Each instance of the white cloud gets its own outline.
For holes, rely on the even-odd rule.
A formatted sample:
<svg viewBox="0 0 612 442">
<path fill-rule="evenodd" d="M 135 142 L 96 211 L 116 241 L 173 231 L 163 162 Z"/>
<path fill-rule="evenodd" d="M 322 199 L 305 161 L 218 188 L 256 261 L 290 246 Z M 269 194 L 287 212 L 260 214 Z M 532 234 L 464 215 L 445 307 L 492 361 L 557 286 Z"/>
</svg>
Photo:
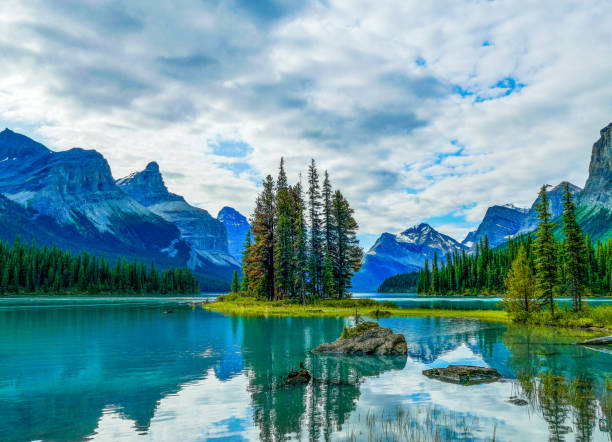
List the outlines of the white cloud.
<svg viewBox="0 0 612 442">
<path fill-rule="evenodd" d="M 601 128 L 612 120 L 612 52 L 611 4 L 606 0 L 585 2 L 549 1 L 376 2 L 306 2 L 303 7 L 242 8 L 231 2 L 186 0 L 172 7 L 141 1 L 99 8 L 96 2 L 57 1 L 52 8 L 46 2 L 7 0 L 0 5 L 0 54 L 3 74 L 0 80 L 0 122 L 63 150 L 75 145 L 99 150 L 107 158 L 116 177 L 124 176 L 154 160 L 159 162 L 170 189 L 214 213 L 226 204 L 248 213 L 257 190 L 255 182 L 268 173 L 276 173 L 279 156 L 285 156 L 290 176 L 295 179 L 313 155 L 355 206 L 363 234 L 398 231 L 421 220 L 453 214 L 466 217 L 460 223 L 440 225 L 444 232 L 459 235 L 478 223 L 489 205 L 511 202 L 528 206 L 543 182 L 555 184 L 565 178 L 581 186 L 586 178 L 591 146 Z M 243 158 L 223 161 L 208 148 L 211 140 L 244 141 L 254 149 Z M 227 168 L 230 162 L 246 162 L 251 168 L 237 173 Z M 524 87 L 491 87 L 509 78 Z"/>
</svg>

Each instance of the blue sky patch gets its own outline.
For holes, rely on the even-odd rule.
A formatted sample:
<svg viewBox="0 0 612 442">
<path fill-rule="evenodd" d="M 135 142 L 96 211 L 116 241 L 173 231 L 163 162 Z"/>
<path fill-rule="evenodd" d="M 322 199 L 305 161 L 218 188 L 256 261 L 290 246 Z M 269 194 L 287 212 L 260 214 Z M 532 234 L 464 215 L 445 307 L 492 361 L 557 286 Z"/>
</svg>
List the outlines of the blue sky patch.
<svg viewBox="0 0 612 442">
<path fill-rule="evenodd" d="M 416 58 L 415 63 L 419 66 L 426 66 L 426 61 L 422 56 L 421 58 L 420 56 Z"/>
<path fill-rule="evenodd" d="M 214 154 L 219 156 L 236 158 L 240 158 L 245 156 L 254 150 L 249 144 L 241 141 L 232 141 L 226 140 L 215 143 L 209 143 L 209 145 L 212 149 Z"/>
</svg>

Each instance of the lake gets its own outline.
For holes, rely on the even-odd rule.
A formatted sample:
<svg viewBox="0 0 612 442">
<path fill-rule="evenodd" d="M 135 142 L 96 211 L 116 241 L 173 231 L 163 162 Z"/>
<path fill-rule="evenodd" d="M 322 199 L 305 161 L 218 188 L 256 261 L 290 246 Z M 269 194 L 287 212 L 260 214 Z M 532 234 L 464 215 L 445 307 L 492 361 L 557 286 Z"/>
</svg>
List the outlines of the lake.
<svg viewBox="0 0 612 442">
<path fill-rule="evenodd" d="M 408 357 L 362 357 L 316 356 L 307 351 L 319 344 L 337 338 L 350 318 L 252 318 L 230 317 L 193 307 L 189 298 L 90 298 L 0 299 L 0 440 L 218 440 L 384 440 L 388 439 L 413 440 L 447 439 L 512 441 L 581 440 L 610 441 L 610 433 L 605 431 L 612 413 L 612 391 L 606 389 L 606 375 L 612 380 L 612 352 L 608 349 L 583 348 L 554 330 L 533 329 L 461 318 L 383 318 L 379 323 L 407 336 Z M 422 370 L 452 364 L 469 364 L 494 367 L 506 378 L 503 382 L 466 386 L 445 383 L 423 377 Z M 316 379 L 306 386 L 284 386 L 282 377 L 303 362 Z M 525 406 L 509 403 L 509 398 L 525 400 Z"/>
</svg>

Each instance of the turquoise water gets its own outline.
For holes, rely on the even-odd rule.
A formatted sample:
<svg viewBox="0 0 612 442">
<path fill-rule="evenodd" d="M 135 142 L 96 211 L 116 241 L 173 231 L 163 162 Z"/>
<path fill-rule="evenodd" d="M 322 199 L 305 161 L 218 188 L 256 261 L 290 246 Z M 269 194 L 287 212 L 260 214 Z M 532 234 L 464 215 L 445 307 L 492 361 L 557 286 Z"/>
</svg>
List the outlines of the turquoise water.
<svg viewBox="0 0 612 442">
<path fill-rule="evenodd" d="M 443 309 L 472 310 L 476 309 L 483 310 L 501 310 L 501 297 L 478 297 L 474 296 L 458 297 L 437 297 L 419 296 L 415 293 L 373 293 L 357 293 L 352 296 L 356 298 L 370 298 L 379 301 L 392 301 L 401 307 L 410 308 L 430 308 Z M 612 297 L 594 297 L 585 299 L 587 304 L 594 307 L 601 305 L 608 305 L 612 306 Z M 557 304 L 561 306 L 571 308 L 572 302 L 570 298 L 557 298 Z"/>
<path fill-rule="evenodd" d="M 314 356 L 307 351 L 322 342 L 335 339 L 349 319 L 327 318 L 241 318 L 212 313 L 191 305 L 191 299 L 86 299 L 0 300 L 0 441 L 27 440 L 259 440 L 352 440 L 385 439 L 384 434 L 424 428 L 460 440 L 513 440 L 546 441 L 553 435 L 559 439 L 610 440 L 610 433 L 601 430 L 612 397 L 605 387 L 606 376 L 612 377 L 612 351 L 574 346 L 575 339 L 561 337 L 554 331 L 528 329 L 459 318 L 385 318 L 381 324 L 407 336 L 409 356 L 395 358 Z M 426 378 L 420 373 L 424 368 L 446 366 L 452 362 L 492 366 L 508 379 L 502 382 L 469 386 L 447 384 Z M 282 377 L 302 360 L 317 380 L 306 386 L 283 386 Z M 512 395 L 527 399 L 529 405 L 517 406 L 507 402 Z M 552 373 L 559 378 L 544 377 L 541 373 Z"/>
</svg>

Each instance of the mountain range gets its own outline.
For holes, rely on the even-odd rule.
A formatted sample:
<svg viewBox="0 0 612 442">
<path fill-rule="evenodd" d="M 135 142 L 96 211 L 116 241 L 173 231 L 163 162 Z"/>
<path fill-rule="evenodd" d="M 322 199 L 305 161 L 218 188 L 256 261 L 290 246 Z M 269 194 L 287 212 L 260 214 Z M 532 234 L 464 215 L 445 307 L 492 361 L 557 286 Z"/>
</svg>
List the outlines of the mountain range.
<svg viewBox="0 0 612 442">
<path fill-rule="evenodd" d="M 228 230 L 222 220 L 214 218 L 206 210 L 189 205 L 183 197 L 169 192 L 164 182 L 157 163 L 151 162 L 144 170 L 118 180 L 114 179 L 107 161 L 98 151 L 78 148 L 56 152 L 25 136 L 6 129 L 0 133 L 0 239 L 11 241 L 19 234 L 25 241 L 36 240 L 38 244 L 55 245 L 73 251 L 87 251 L 112 258 L 120 256 L 154 260 L 159 267 L 187 266 L 192 269 L 205 290 L 225 290 L 233 272 L 239 268 L 239 261 L 229 251 Z"/>
<path fill-rule="evenodd" d="M 411 272 L 423 267 L 426 258 L 431 260 L 434 250 L 440 259 L 455 251 L 473 252 L 477 244 L 487 238 L 491 247 L 496 247 L 506 242 L 510 237 L 534 231 L 538 224 L 536 208 L 540 198 L 537 198 L 529 208 L 521 208 L 512 204 L 496 205 L 488 208 L 482 221 L 476 230 L 469 233 L 461 243 L 438 232 L 427 224 L 420 224 L 399 234 L 383 233 L 364 256 L 361 269 L 353 278 L 354 291 L 375 291 L 383 280 L 395 274 Z M 588 177 L 584 189 L 568 182 L 570 192 L 574 195 L 577 206 L 577 218 L 584 231 L 594 241 L 604 241 L 612 237 L 612 123 L 600 130 L 600 139 L 593 144 Z M 559 219 L 563 210 L 562 198 L 565 181 L 548 190 L 549 208 L 558 225 L 555 232 L 558 238 L 562 235 Z"/>
</svg>

